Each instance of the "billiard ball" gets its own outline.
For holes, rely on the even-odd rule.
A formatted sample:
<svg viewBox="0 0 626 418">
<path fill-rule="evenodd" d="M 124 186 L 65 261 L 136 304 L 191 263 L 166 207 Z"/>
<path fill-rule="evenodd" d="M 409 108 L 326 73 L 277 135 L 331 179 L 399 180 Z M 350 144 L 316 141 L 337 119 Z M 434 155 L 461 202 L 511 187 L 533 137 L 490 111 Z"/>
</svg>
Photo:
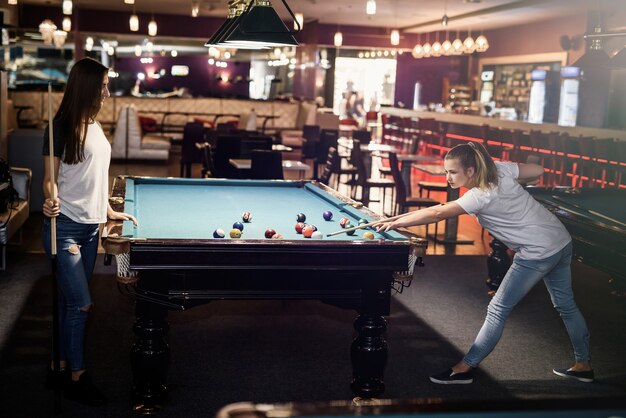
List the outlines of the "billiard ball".
<svg viewBox="0 0 626 418">
<path fill-rule="evenodd" d="M 311 238 L 312 235 L 315 230 L 313 225 L 306 225 L 302 230 L 302 235 L 306 238 Z"/>
<path fill-rule="evenodd" d="M 359 226 L 365 224 L 369 223 L 370 222 L 365 219 L 361 218 L 360 220 L 359 218 L 358 224 Z"/>
<path fill-rule="evenodd" d="M 241 230 L 237 228 L 233 228 L 230 232 L 230 237 L 236 239 L 241 237 L 242 233 L 242 231 Z"/>
<path fill-rule="evenodd" d="M 306 225 L 306 224 L 302 222 L 298 222 L 295 226 L 295 229 L 298 234 L 301 234 L 303 229 Z"/>
<path fill-rule="evenodd" d="M 243 231 L 244 227 L 243 223 L 238 221 L 234 223 L 233 226 L 234 229 L 239 229 L 237 230 Z"/>
<path fill-rule="evenodd" d="M 314 232 L 318 230 L 318 229 L 315 225 L 309 224 L 311 225 L 307 225 L 310 226 L 313 230 Z"/>
<path fill-rule="evenodd" d="M 276 235 L 276 231 L 274 229 L 268 228 L 267 230 L 266 228 L 265 234 L 264 232 L 265 238 L 270 239 L 275 235 Z"/>
<path fill-rule="evenodd" d="M 355 234 L 355 230 L 350 230 L 352 231 L 347 231 L 346 234 L 351 236 Z M 348 222 L 349 223 L 345 224 L 344 228 L 348 229 L 354 227 Z"/>
<path fill-rule="evenodd" d="M 362 234 L 363 238 L 368 239 L 374 239 L 374 235 L 371 231 L 367 231 Z"/>
<path fill-rule="evenodd" d="M 252 214 L 249 212 L 245 212 L 242 214 L 242 218 L 243 222 L 251 222 L 252 218 Z"/>
<path fill-rule="evenodd" d="M 225 232 L 221 229 L 216 229 L 213 233 L 213 237 L 216 238 L 224 238 L 225 236 Z"/>
<path fill-rule="evenodd" d="M 333 214 L 331 211 L 325 211 L 323 214 L 323 216 L 324 220 L 328 221 L 332 220 Z"/>
<path fill-rule="evenodd" d="M 350 222 L 349 218 L 345 217 L 341 219 L 339 223 L 342 228 L 347 228 L 347 226 L 346 225 L 350 223 Z"/>
<path fill-rule="evenodd" d="M 297 222 L 305 222 L 306 220 L 306 215 L 302 213 L 298 213 L 297 216 Z"/>
<path fill-rule="evenodd" d="M 323 234 L 319 231 L 315 231 L 311 234 L 311 238 L 314 239 L 321 239 L 323 238 Z"/>
<path fill-rule="evenodd" d="M 279 233 L 274 234 L 271 238 L 272 239 L 282 239 L 283 237 L 283 235 Z"/>
</svg>

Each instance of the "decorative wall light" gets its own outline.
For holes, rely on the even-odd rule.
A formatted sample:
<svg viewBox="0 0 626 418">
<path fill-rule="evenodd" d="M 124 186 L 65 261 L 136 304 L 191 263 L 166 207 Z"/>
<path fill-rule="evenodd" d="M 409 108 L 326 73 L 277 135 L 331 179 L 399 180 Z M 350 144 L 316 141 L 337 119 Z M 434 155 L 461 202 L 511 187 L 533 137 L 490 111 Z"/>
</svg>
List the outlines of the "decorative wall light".
<svg viewBox="0 0 626 418">
<path fill-rule="evenodd" d="M 40 23 L 39 27 L 39 31 L 42 36 L 44 44 L 49 45 L 53 44 L 54 37 L 54 33 L 57 29 L 57 27 L 50 19 L 46 19 Z"/>
<path fill-rule="evenodd" d="M 124 3 L 127 4 L 131 4 L 131 5 L 135 4 L 135 1 L 133 0 L 124 0 Z"/>
<path fill-rule="evenodd" d="M 193 3 L 192 1 L 191 12 L 191 16 L 194 17 L 198 17 L 200 7 L 198 3 L 194 1 Z"/>
<path fill-rule="evenodd" d="M 395 29 L 394 28 L 391 32 L 390 39 L 390 43 L 395 46 L 399 45 L 400 41 L 400 34 L 399 30 Z"/>
<path fill-rule="evenodd" d="M 367 0 L 366 5 L 366 14 L 369 15 L 375 15 L 376 13 L 376 1 L 374 0 Z"/>
<path fill-rule="evenodd" d="M 18 3 L 18 1 L 16 0 L 8 0 L 8 5 L 17 5 Z"/>
</svg>

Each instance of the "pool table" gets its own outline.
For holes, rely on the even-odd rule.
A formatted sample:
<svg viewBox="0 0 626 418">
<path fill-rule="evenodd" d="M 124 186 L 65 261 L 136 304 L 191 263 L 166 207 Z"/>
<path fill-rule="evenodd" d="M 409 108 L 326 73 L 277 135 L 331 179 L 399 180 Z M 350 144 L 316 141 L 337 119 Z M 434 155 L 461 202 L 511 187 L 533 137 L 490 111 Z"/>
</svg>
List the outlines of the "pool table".
<svg viewBox="0 0 626 418">
<path fill-rule="evenodd" d="M 353 373 L 351 389 L 359 397 L 376 397 L 383 393 L 385 386 L 382 378 L 387 356 L 387 346 L 382 334 L 386 331 L 385 316 L 390 314 L 390 296 L 412 278 L 414 265 L 420 266 L 427 242 L 403 230 L 380 233 L 370 230 L 376 237 L 367 240 L 360 229 L 353 237 L 344 233 L 328 238 L 327 234 L 340 230 L 339 221 L 346 216 L 354 226 L 361 219 L 372 221 L 380 218 L 365 207 L 314 181 L 283 181 L 118 177 L 114 183 L 110 202 L 114 209 L 133 214 L 139 221 L 137 228 L 129 221 L 108 223 L 103 245 L 107 253 L 116 255 L 118 274 L 124 282 L 135 281 L 132 291 L 136 298 L 135 342 L 131 352 L 134 379 L 133 392 L 144 408 L 156 408 L 167 391 L 166 380 L 170 354 L 167 342 L 167 310 L 173 309 L 183 310 L 212 300 L 239 299 L 314 299 L 359 312 L 354 324 L 357 334 L 351 346 Z M 306 223 L 316 225 L 323 234 L 323 239 L 305 238 L 295 230 L 297 213 L 306 214 Z M 228 235 L 235 222 L 241 222 L 243 212 L 251 212 L 252 220 L 244 225 L 241 238 L 233 239 Z M 266 239 L 265 232 L 268 227 L 283 235 L 281 239 Z M 218 228 L 225 231 L 226 238 L 213 238 L 213 232 Z M 323 217 L 324 211 L 331 211 L 334 217 L 328 222 Z"/>
<path fill-rule="evenodd" d="M 569 187 L 547 187 L 529 186 L 525 189 L 538 201 L 558 217 L 567 229 L 572 237 L 574 248 L 574 258 L 581 262 L 605 272 L 610 275 L 615 292 L 623 294 L 626 290 L 626 211 L 626 189 L 573 188 Z M 501 254 L 496 256 L 505 256 Z"/>
</svg>

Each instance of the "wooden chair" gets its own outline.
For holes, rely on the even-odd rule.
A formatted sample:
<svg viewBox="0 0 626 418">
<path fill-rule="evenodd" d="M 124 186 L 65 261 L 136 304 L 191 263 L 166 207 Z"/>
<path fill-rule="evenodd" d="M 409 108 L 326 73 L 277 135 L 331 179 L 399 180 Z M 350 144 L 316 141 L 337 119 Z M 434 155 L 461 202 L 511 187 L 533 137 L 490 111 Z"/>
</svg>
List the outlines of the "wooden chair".
<svg viewBox="0 0 626 418">
<path fill-rule="evenodd" d="M 384 213 L 386 193 L 387 188 L 393 191 L 395 184 L 393 180 L 380 178 L 381 179 L 376 179 L 368 177 L 359 141 L 354 139 L 350 161 L 357 169 L 357 186 L 361 186 L 361 196 L 360 201 L 367 206 L 370 201 L 370 192 L 371 188 L 379 188 L 382 194 L 382 198 L 380 199 L 382 206 L 381 214 Z M 352 196 L 356 198 L 356 188 L 355 186 Z"/>
<path fill-rule="evenodd" d="M 204 131 L 204 127 L 202 123 L 192 122 L 185 123 L 183 133 L 181 154 L 180 163 L 180 177 L 191 177 L 191 168 L 194 163 L 202 163 L 203 159 L 203 154 L 201 149 L 197 145 L 205 142 Z"/>
<path fill-rule="evenodd" d="M 278 151 L 264 150 L 253 150 L 251 154 L 251 169 L 250 178 L 255 179 L 284 179 L 282 163 L 282 153 Z"/>
<path fill-rule="evenodd" d="M 202 165 L 201 174 L 202 178 L 216 177 L 216 172 L 215 167 L 213 161 L 213 148 L 210 143 L 206 142 L 202 145 Z"/>
<path fill-rule="evenodd" d="M 388 154 L 389 158 L 391 172 L 395 185 L 395 206 L 394 215 L 405 213 L 409 208 L 414 207 L 418 208 L 435 206 L 441 203 L 428 197 L 417 197 L 407 196 L 406 188 L 398 166 L 398 161 L 396 153 L 391 152 Z"/>
<path fill-rule="evenodd" d="M 229 160 L 239 158 L 241 145 L 241 137 L 237 135 L 218 135 L 216 141 L 216 146 L 213 154 L 213 158 L 215 170 L 214 176 L 222 178 L 239 178 L 239 171 L 230 164 Z"/>
</svg>

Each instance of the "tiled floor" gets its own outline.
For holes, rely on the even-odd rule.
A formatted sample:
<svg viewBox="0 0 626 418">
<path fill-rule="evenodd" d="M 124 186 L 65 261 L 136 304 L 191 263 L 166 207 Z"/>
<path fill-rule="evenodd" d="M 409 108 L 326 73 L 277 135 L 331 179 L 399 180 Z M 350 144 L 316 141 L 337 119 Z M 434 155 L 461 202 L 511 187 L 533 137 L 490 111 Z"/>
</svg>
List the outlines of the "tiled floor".
<svg viewBox="0 0 626 418">
<path fill-rule="evenodd" d="M 438 244 L 429 239 L 427 254 L 436 255 L 487 255 L 491 251 L 488 245 L 490 238 L 486 231 L 483 238 L 481 235 L 482 229 L 473 217 L 465 215 L 459 218 L 459 234 L 473 240 L 473 244 L 465 245 L 448 245 Z M 180 173 L 179 159 L 180 155 L 175 148 L 167 163 L 159 162 L 138 162 L 126 163 L 112 162 L 110 172 L 110 185 L 112 180 L 119 175 L 134 175 L 164 177 L 178 177 Z M 40 238 L 41 222 L 41 216 L 39 212 L 31 213 L 31 215 L 23 231 L 23 242 L 19 250 L 30 252 L 42 252 Z M 422 237 L 426 236 L 426 226 L 411 228 L 411 231 Z M 195 164 L 192 168 L 192 177 L 200 178 L 200 166 Z M 296 152 L 289 154 L 285 154 L 284 158 L 299 160 L 300 155 Z M 297 179 L 298 173 L 285 172 L 286 179 Z M 380 214 L 380 203 L 374 202 L 369 207 Z M 443 201 L 446 196 L 433 193 L 431 197 Z M 340 186 L 339 191 L 344 194 L 350 194 L 346 186 Z M 444 226 L 443 221 L 439 227 L 439 233 L 443 234 Z M 430 226 L 429 232 L 434 233 L 434 227 Z M 376 198 L 376 191 L 372 190 L 373 198 Z M 306 175 L 307 179 L 311 176 L 311 172 Z M 32 187 L 39 187 L 37 184 Z"/>
</svg>

